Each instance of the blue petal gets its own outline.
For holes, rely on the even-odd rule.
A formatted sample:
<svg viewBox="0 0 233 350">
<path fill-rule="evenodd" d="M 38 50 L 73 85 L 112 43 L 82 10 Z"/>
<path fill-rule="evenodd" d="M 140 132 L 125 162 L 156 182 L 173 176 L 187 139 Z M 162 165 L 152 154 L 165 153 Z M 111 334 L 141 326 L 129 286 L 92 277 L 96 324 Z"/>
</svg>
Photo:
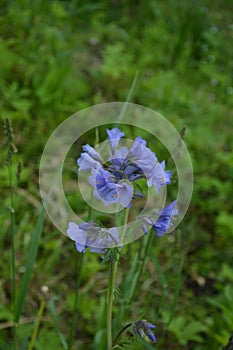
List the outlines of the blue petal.
<svg viewBox="0 0 233 350">
<path fill-rule="evenodd" d="M 121 204 L 123 207 L 127 207 L 129 206 L 133 196 L 134 189 L 131 185 L 126 182 L 119 184 L 118 186 L 117 184 L 116 192 L 117 190 L 118 197 L 117 202 Z"/>
<path fill-rule="evenodd" d="M 88 153 L 81 153 L 81 156 L 77 159 L 77 163 L 79 167 L 79 171 L 84 171 L 93 169 L 97 169 L 99 168 L 101 164 L 90 156 Z"/>
<path fill-rule="evenodd" d="M 139 137 L 135 138 L 135 141 L 138 143 L 143 144 L 141 145 L 146 146 L 147 142 L 143 139 L 142 138 L 140 135 Z"/>
<path fill-rule="evenodd" d="M 149 322 L 147 326 L 151 329 L 155 329 L 156 327 L 156 326 L 150 323 Z"/>
<path fill-rule="evenodd" d="M 86 251 L 87 246 L 85 246 L 77 242 L 75 242 L 75 244 L 77 251 L 81 253 L 85 253 Z"/>
<path fill-rule="evenodd" d="M 94 148 L 87 144 L 83 146 L 82 147 L 85 153 L 86 152 L 88 155 L 89 153 L 89 156 L 93 158 L 93 159 L 102 163 L 102 161 L 103 161 L 101 156 L 100 155 Z"/>
<path fill-rule="evenodd" d="M 149 338 L 153 343 L 156 342 L 156 338 L 154 334 L 152 332 L 148 331 L 147 334 L 147 335 Z"/>
<path fill-rule="evenodd" d="M 156 157 L 154 153 L 148 148 L 147 148 L 143 142 L 142 143 L 138 142 L 135 140 L 133 144 L 130 148 L 129 155 L 128 153 L 127 159 L 129 160 L 139 168 L 141 174 L 142 174 L 149 180 L 153 174 L 155 164 L 158 162 Z M 153 184 L 148 184 L 149 187 Z"/>
<path fill-rule="evenodd" d="M 115 149 L 118 145 L 120 138 L 124 137 L 126 135 L 117 128 L 114 128 L 110 130 L 108 129 L 106 129 L 106 130 L 109 140 L 112 152 L 113 151 L 115 150 Z"/>
<path fill-rule="evenodd" d="M 85 240 L 84 238 L 85 232 L 80 226 L 73 222 L 69 222 L 69 226 L 66 232 L 70 239 L 72 239 L 74 241 L 80 241 L 84 244 L 85 244 Z"/>
<path fill-rule="evenodd" d="M 90 247 L 90 252 L 96 253 L 99 254 L 103 254 L 105 250 L 103 249 L 105 248 L 102 248 Z"/>
</svg>

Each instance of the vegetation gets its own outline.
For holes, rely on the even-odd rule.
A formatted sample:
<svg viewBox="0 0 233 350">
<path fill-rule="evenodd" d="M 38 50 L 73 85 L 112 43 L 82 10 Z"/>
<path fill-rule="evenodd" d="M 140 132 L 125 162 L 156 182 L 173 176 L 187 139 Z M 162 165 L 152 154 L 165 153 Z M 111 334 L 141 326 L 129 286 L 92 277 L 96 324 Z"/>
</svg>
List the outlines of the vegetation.
<svg viewBox="0 0 233 350">
<path fill-rule="evenodd" d="M 0 42 L 0 103 L 2 120 L 8 118 L 1 133 L 0 166 L 1 199 L 0 216 L 1 235 L 0 320 L 0 349 L 80 349 L 103 350 L 105 336 L 106 290 L 108 265 L 103 263 L 99 255 L 88 252 L 84 255 L 77 252 L 72 241 L 63 236 L 45 217 L 39 192 L 38 173 L 40 159 L 45 145 L 53 130 L 70 115 L 88 106 L 105 102 L 126 100 L 155 109 L 163 115 L 181 132 L 192 158 L 195 178 L 193 198 L 186 216 L 176 231 L 159 239 L 154 235 L 145 255 L 146 237 L 124 248 L 118 270 L 117 285 L 119 289 L 114 306 L 114 334 L 127 323 L 144 317 L 156 325 L 157 344 L 142 343 L 127 331 L 120 338 L 119 349 L 173 349 L 218 350 L 227 344 L 233 330 L 233 272 L 232 268 L 233 210 L 232 193 L 233 171 L 233 123 L 232 112 L 233 96 L 232 71 L 233 65 L 230 41 L 232 34 L 232 2 L 225 0 L 207 0 L 105 1 L 81 1 L 2 0 L 0 10 L 1 37 Z M 75 211 L 83 210 L 78 199 L 71 196 L 70 201 Z M 79 145 L 72 154 L 73 168 L 80 149 Z M 85 141 L 93 145 L 91 132 L 85 136 Z M 11 120 L 16 138 L 12 137 Z"/>
</svg>

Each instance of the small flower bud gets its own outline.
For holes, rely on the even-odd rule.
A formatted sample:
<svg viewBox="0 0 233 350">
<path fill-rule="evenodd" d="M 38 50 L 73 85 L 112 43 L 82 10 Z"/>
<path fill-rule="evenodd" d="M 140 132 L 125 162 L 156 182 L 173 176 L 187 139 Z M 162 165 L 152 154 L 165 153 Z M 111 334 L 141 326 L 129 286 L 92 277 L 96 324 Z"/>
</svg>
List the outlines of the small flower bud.
<svg viewBox="0 0 233 350">
<path fill-rule="evenodd" d="M 154 343 L 156 342 L 156 338 L 154 334 L 151 329 L 154 329 L 155 327 L 154 325 L 150 323 L 145 320 L 141 320 L 133 323 L 133 327 L 135 334 L 139 335 L 142 338 L 148 339 L 152 342 Z"/>
</svg>

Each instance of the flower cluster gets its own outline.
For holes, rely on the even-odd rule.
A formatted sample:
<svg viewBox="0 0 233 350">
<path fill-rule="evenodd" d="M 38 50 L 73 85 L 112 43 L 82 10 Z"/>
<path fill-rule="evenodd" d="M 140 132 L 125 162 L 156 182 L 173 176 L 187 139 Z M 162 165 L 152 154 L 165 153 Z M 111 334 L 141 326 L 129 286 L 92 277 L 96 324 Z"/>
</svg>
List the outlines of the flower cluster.
<svg viewBox="0 0 233 350">
<path fill-rule="evenodd" d="M 154 152 L 146 146 L 147 142 L 140 137 L 137 137 L 129 148 L 125 147 L 118 148 L 119 140 L 126 135 L 117 128 L 106 130 L 109 142 L 109 159 L 105 162 L 99 153 L 91 146 L 87 144 L 83 146 L 83 151 L 77 161 L 79 171 L 90 171 L 89 182 L 93 189 L 93 193 L 95 198 L 102 201 L 106 206 L 113 203 L 118 203 L 124 207 L 131 207 L 133 198 L 134 199 L 143 195 L 136 188 L 137 180 L 145 178 L 148 187 L 154 186 L 159 194 L 162 188 L 171 183 L 171 171 L 165 171 L 165 161 L 159 162 Z M 97 253 L 103 253 L 106 247 L 118 246 L 119 242 L 118 231 L 116 227 L 105 229 L 100 227 L 92 222 L 84 222 L 78 225 L 74 222 L 70 222 L 67 232 L 68 236 L 76 242 L 76 247 L 79 252 L 85 252 L 87 247 L 91 247 L 90 250 Z M 158 237 L 162 237 L 172 224 L 172 217 L 178 214 L 178 210 L 175 208 L 176 200 L 158 212 L 151 216 L 144 216 L 140 218 L 144 235 L 152 228 Z"/>
<path fill-rule="evenodd" d="M 81 155 L 77 162 L 79 167 L 79 171 L 84 171 L 91 170 L 91 175 L 88 180 L 94 190 L 94 197 L 101 200 L 106 206 L 112 203 L 118 203 L 124 207 L 130 207 L 132 199 L 138 196 L 134 189 L 133 183 L 142 178 L 146 178 L 148 187 L 154 185 L 159 194 L 160 189 L 171 183 L 171 171 L 165 171 L 165 160 L 160 164 L 155 154 L 146 145 L 146 141 L 139 137 L 136 138 L 130 148 L 124 147 L 117 149 L 120 139 L 125 135 L 117 127 L 110 130 L 106 129 L 110 147 L 110 155 L 107 162 L 104 162 L 100 154 L 94 148 L 89 145 L 84 145 Z"/>
<path fill-rule="evenodd" d="M 153 343 L 157 342 L 156 341 L 156 338 L 152 330 L 150 329 L 154 329 L 157 327 L 151 323 L 150 323 L 145 320 L 141 320 L 133 323 L 133 327 L 135 334 L 140 336 L 142 338 L 148 339 Z"/>
</svg>

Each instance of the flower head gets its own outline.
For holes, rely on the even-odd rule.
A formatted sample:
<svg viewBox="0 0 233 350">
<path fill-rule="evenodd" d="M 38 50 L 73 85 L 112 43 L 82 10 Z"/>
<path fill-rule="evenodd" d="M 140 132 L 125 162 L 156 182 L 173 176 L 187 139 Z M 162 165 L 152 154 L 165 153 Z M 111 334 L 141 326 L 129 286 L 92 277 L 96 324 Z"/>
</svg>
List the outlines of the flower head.
<svg viewBox="0 0 233 350">
<path fill-rule="evenodd" d="M 172 219 L 176 216 L 178 215 L 178 209 L 174 207 L 176 204 L 176 200 L 175 200 L 164 208 L 159 212 L 152 212 L 151 215 L 143 215 L 138 218 L 140 221 L 144 234 L 147 234 L 152 227 L 156 234 L 159 238 L 163 236 L 165 234 L 169 227 L 173 226 Z"/>
<path fill-rule="evenodd" d="M 100 154 L 91 146 L 87 144 L 82 147 L 83 151 L 77 161 L 79 171 L 91 171 L 91 175 L 88 178 L 90 184 L 93 188 L 93 193 L 95 198 L 102 201 L 106 206 L 114 203 L 118 203 L 125 208 L 132 206 L 132 200 L 143 197 L 143 193 L 141 193 L 141 184 L 136 182 L 141 179 L 145 179 L 148 187 L 154 186 L 159 194 L 160 189 L 171 183 L 171 172 L 165 170 L 165 161 L 159 162 L 154 152 L 147 146 L 147 142 L 140 136 L 136 138 L 130 147 L 125 146 L 118 148 L 119 140 L 126 135 L 116 127 L 112 129 L 106 129 L 109 141 L 110 156 L 105 162 Z M 85 252 L 89 246 L 91 252 L 101 253 L 105 252 L 105 248 L 117 246 L 119 241 L 117 228 L 105 229 L 100 227 L 92 222 L 77 224 L 71 221 L 67 230 L 68 236 L 75 241 L 76 247 L 79 252 Z M 172 224 L 172 216 L 177 215 L 178 211 L 175 207 L 176 200 L 166 207 L 160 212 L 153 212 L 151 216 L 145 215 L 140 218 L 143 232 L 146 234 L 152 227 L 158 237 L 162 237 Z"/>
<path fill-rule="evenodd" d="M 172 221 L 172 217 L 177 215 L 178 213 L 178 211 L 176 207 L 175 209 L 176 201 L 176 200 L 174 201 L 164 208 L 162 210 L 158 219 L 154 225 L 153 224 L 153 229 L 158 237 L 162 237 L 165 233 L 169 227 L 173 225 L 171 219 Z"/>
<path fill-rule="evenodd" d="M 133 323 L 133 327 L 135 334 L 139 335 L 141 338 L 145 338 L 150 340 L 153 344 L 154 343 L 156 342 L 156 338 L 152 330 L 156 328 L 156 326 L 151 323 L 150 323 L 145 320 L 141 320 Z"/>
<path fill-rule="evenodd" d="M 150 148 L 146 147 L 147 143 L 140 136 L 136 138 L 130 148 L 124 147 L 117 149 L 120 140 L 125 134 L 117 128 L 112 129 L 106 129 L 109 140 L 110 150 L 110 156 L 105 164 L 102 157 L 94 148 L 89 145 L 83 146 L 83 152 L 78 160 L 79 171 L 84 171 L 91 170 L 91 175 L 89 181 L 94 190 L 94 197 L 101 200 L 106 206 L 114 203 L 118 203 L 124 207 L 130 207 L 132 199 L 138 198 L 138 193 L 134 184 L 138 179 L 146 178 L 148 187 L 154 185 L 159 194 L 160 189 L 171 183 L 171 171 L 165 171 L 165 162 L 159 163 L 155 154 Z"/>
<path fill-rule="evenodd" d="M 107 246 L 111 247 L 119 243 L 118 231 L 116 227 L 113 227 L 108 229 L 104 229 L 92 222 L 83 222 L 78 225 L 74 222 L 70 222 L 67 230 L 67 234 L 75 243 L 77 251 L 81 253 L 85 253 L 87 248 L 90 247 L 90 251 L 96 253 L 104 253 Z"/>
</svg>

